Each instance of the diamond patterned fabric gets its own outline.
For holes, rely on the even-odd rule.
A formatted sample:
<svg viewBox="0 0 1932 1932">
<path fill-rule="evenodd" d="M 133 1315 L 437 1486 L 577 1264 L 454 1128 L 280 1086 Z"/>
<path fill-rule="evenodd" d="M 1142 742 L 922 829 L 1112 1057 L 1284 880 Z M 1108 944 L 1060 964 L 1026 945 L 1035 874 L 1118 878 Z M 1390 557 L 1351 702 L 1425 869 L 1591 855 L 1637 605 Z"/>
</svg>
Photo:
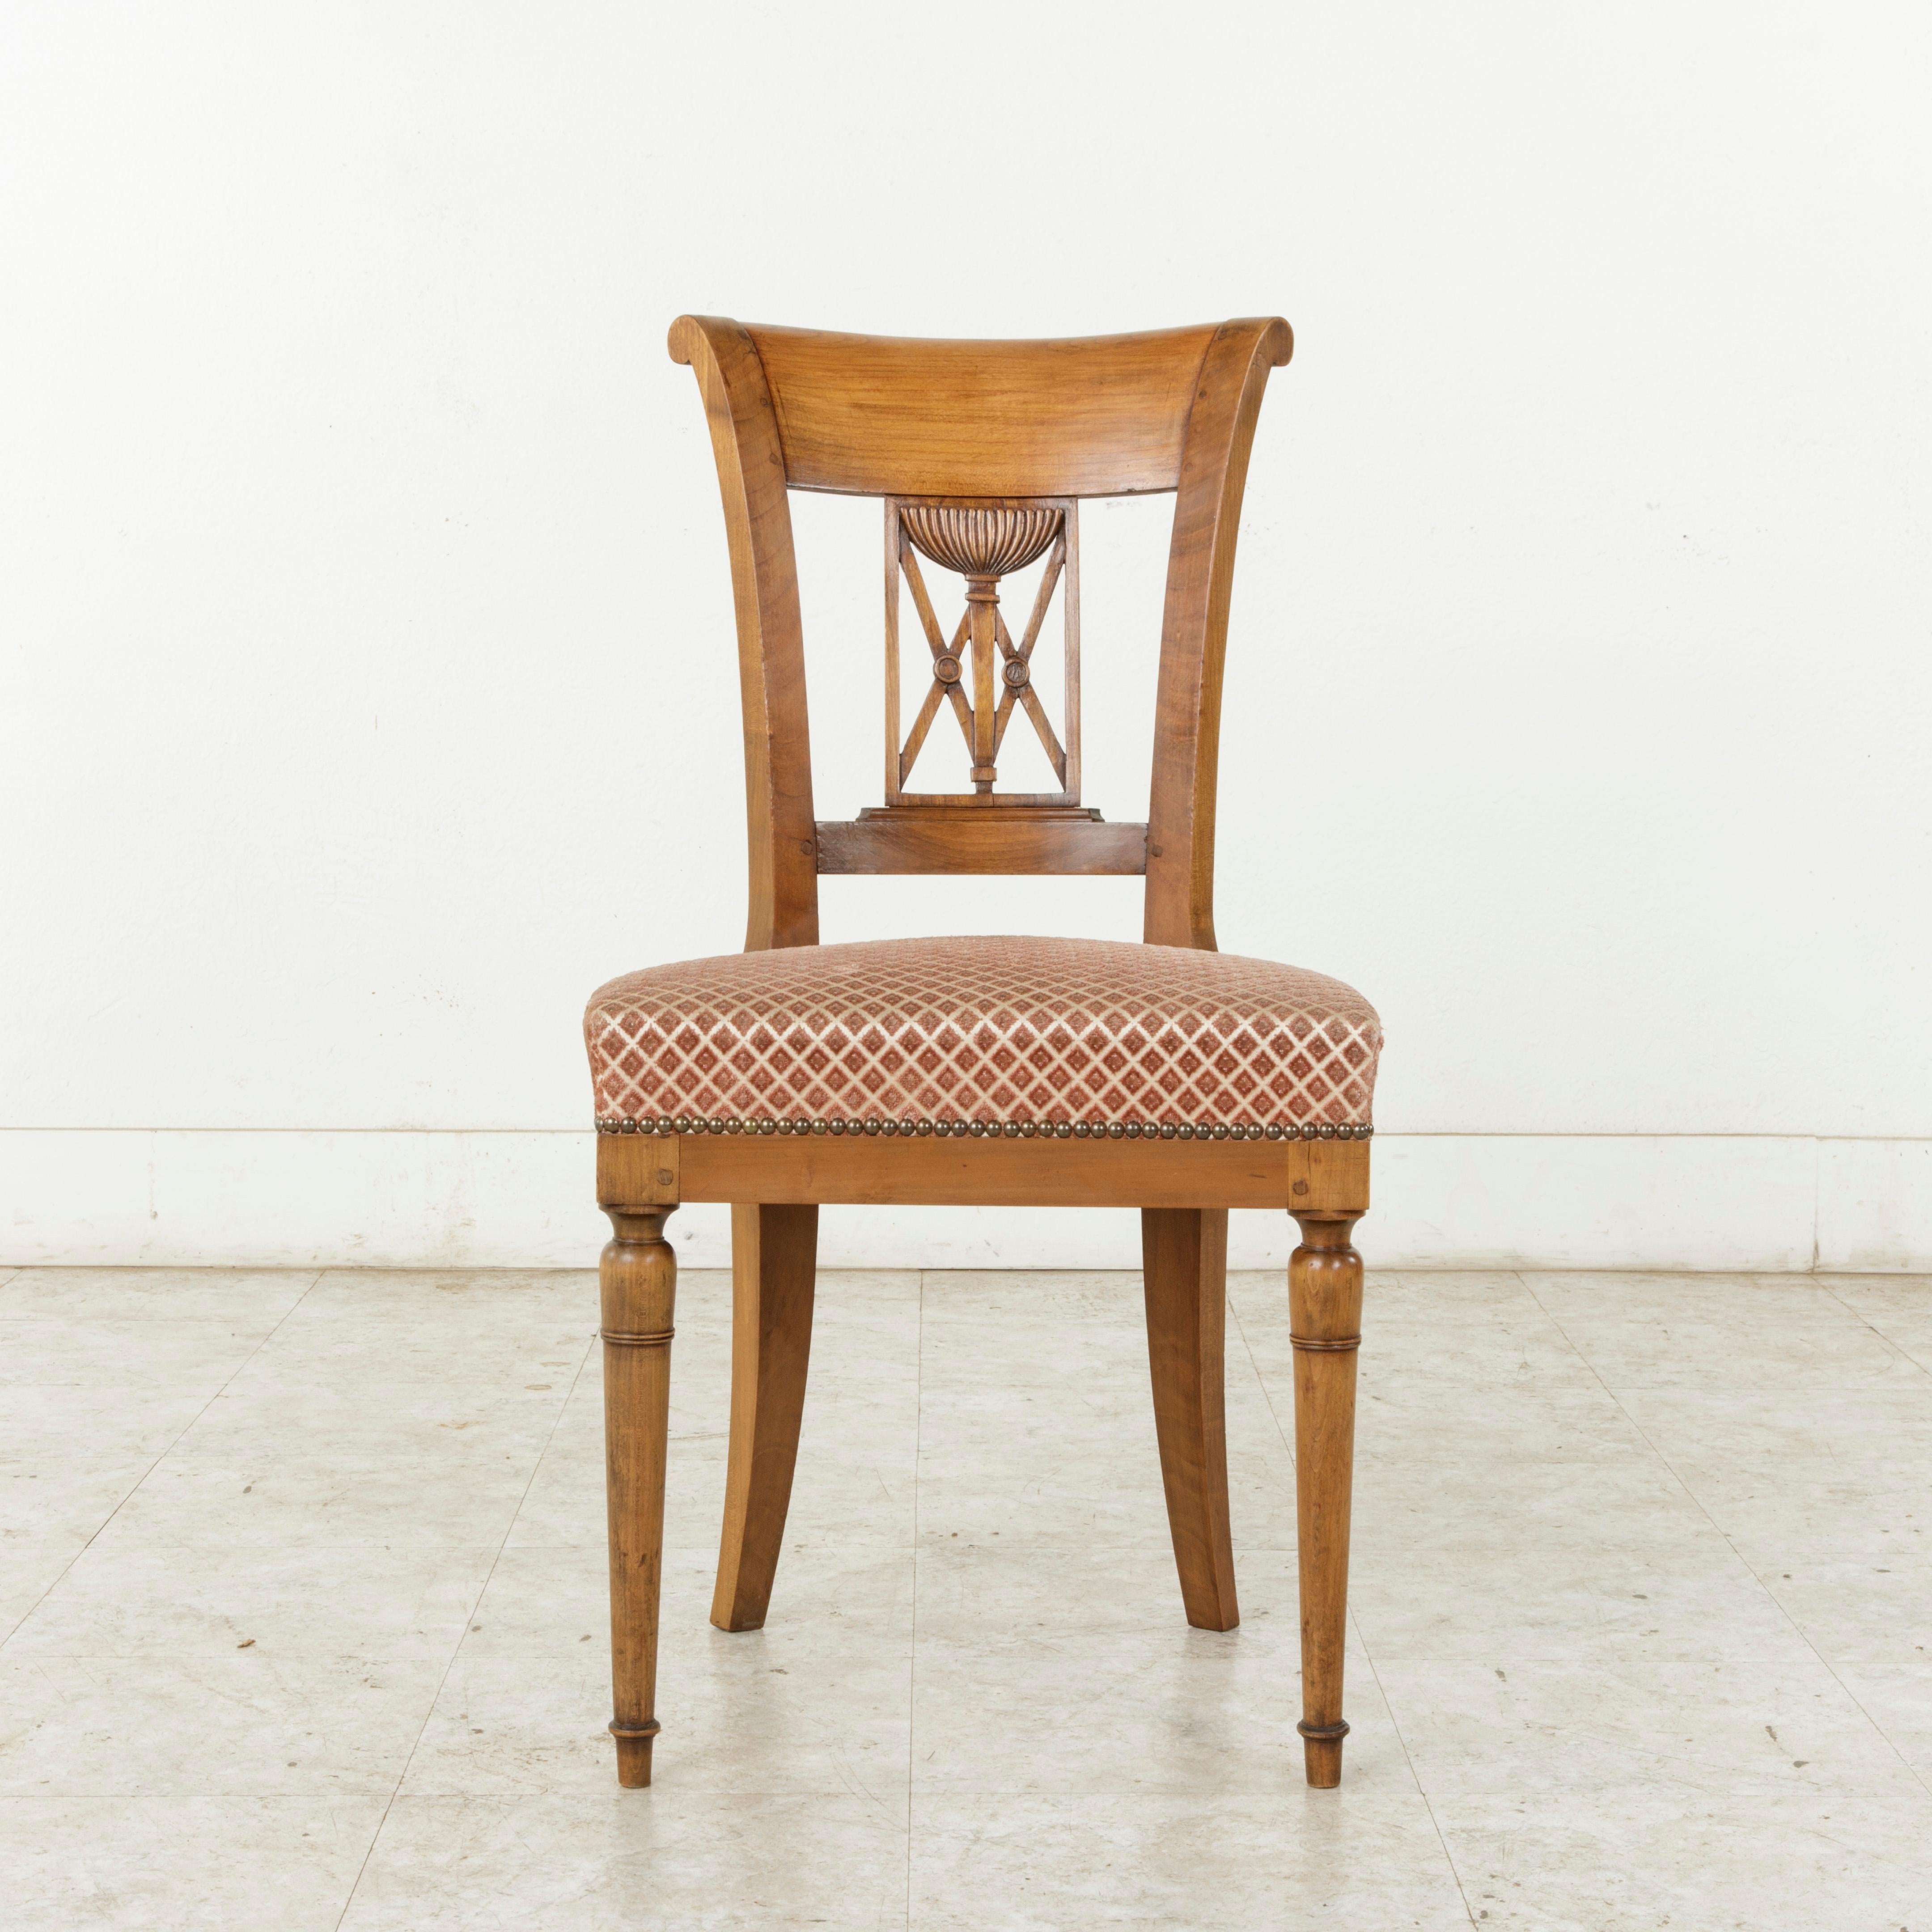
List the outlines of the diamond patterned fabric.
<svg viewBox="0 0 1932 1932">
<path fill-rule="evenodd" d="M 1335 980 L 1274 962 L 1176 947 L 1071 939 L 955 938 L 872 941 L 737 954 L 651 968 L 610 982 L 590 1002 L 584 1023 L 600 1127 L 658 1119 L 811 1120 L 1112 1124 L 1130 1121 L 1260 1130 L 1368 1126 L 1382 1030 L 1375 1011 L 1361 996 Z"/>
</svg>

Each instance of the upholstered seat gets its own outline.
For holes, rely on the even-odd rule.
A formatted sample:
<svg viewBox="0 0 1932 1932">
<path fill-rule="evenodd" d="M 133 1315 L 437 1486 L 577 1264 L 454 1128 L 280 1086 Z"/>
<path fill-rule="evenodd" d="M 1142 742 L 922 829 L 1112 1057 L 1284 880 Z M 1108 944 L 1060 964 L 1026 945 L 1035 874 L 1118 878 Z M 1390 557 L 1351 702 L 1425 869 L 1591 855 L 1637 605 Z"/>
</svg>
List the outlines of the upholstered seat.
<svg viewBox="0 0 1932 1932">
<path fill-rule="evenodd" d="M 1184 947 L 1035 937 L 908 939 L 763 950 L 652 968 L 612 981 L 592 996 L 585 1018 L 599 1129 L 607 1132 L 831 1132 L 1238 1138 L 1354 1138 L 1367 1136 L 1382 1030 L 1373 1008 L 1342 982 L 1288 965 Z"/>
</svg>

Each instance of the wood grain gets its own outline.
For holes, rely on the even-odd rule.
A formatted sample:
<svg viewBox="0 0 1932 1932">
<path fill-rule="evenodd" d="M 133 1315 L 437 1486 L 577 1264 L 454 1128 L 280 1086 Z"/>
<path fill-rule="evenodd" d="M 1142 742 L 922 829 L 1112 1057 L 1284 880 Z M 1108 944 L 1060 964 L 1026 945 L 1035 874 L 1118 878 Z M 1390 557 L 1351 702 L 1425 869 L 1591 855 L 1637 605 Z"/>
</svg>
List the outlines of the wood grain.
<svg viewBox="0 0 1932 1932">
<path fill-rule="evenodd" d="M 694 1202 L 1261 1208 L 1360 1216 L 1368 1208 L 1370 1142 L 1208 1142 L 738 1135 L 671 1137 L 598 1135 L 598 1201 L 605 1205 L 666 1198 Z"/>
<path fill-rule="evenodd" d="M 1298 1141 L 1288 1147 L 1291 1212 L 1302 1214 L 1328 1213 L 1361 1216 L 1370 1209 L 1370 1142 L 1325 1141 Z"/>
<path fill-rule="evenodd" d="M 655 1714 L 657 1640 L 661 1583 L 670 1350 L 676 1273 L 674 1255 L 663 1233 L 669 1206 L 607 1208 L 614 1232 L 600 1262 L 614 1700 L 610 1730 L 616 1742 L 620 1784 L 635 1789 L 651 1782 L 652 1742 L 660 1727 Z"/>
<path fill-rule="evenodd" d="M 683 1140 L 676 1136 L 600 1135 L 598 1138 L 596 1175 L 598 1204 L 607 1210 L 613 1207 L 638 1208 L 656 1204 L 676 1206 L 680 1199 L 680 1178 Z"/>
<path fill-rule="evenodd" d="M 1288 361 L 1293 341 L 1286 322 L 1273 318 L 1226 322 L 1216 330 L 1200 369 L 1186 434 L 1171 542 L 1157 689 L 1143 936 L 1147 941 L 1214 950 L 1213 884 L 1220 717 L 1233 568 L 1248 462 L 1269 368 Z"/>
<path fill-rule="evenodd" d="M 669 333 L 672 359 L 692 366 L 704 403 L 722 499 L 736 608 L 745 749 L 749 884 L 746 951 L 818 943 L 816 850 L 802 625 L 784 460 L 764 370 L 746 330 L 728 318 L 682 316 Z"/>
<path fill-rule="evenodd" d="M 901 532 L 898 506 L 892 499 L 883 500 L 884 548 L 884 800 L 889 806 L 896 802 L 911 761 L 902 754 L 902 712 L 900 630 L 902 577 L 901 553 L 904 540 Z M 910 748 L 914 759 L 942 699 L 935 686 L 922 709 Z M 825 870 L 821 852 L 819 870 Z"/>
<path fill-rule="evenodd" d="M 1082 727 L 1080 547 L 1078 500 L 1070 505 L 1064 530 L 1061 584 L 1064 672 L 1062 724 L 1065 737 L 1065 764 L 1062 778 L 1064 794 L 1071 802 L 1079 802 L 1082 779 Z"/>
<path fill-rule="evenodd" d="M 1239 1623 L 1229 1519 L 1224 1411 L 1224 1371 L 1227 1216 L 1226 1210 L 1144 1210 L 1142 1214 L 1144 1290 L 1155 1418 L 1170 1529 L 1187 1622 L 1194 1628 L 1230 1630 Z"/>
<path fill-rule="evenodd" d="M 687 1201 L 748 1201 L 869 1204 L 1288 1208 L 1294 1180 L 1307 1177 L 1316 1144 L 1258 1142 L 1083 1141 L 710 1135 L 686 1139 L 682 1148 L 682 1197 Z M 1361 1192 L 1366 1192 L 1369 1143 L 1352 1142 L 1324 1150 L 1358 1165 Z M 622 1150 L 628 1136 L 602 1136 L 609 1147 Z"/>
<path fill-rule="evenodd" d="M 761 1628 L 766 1615 L 788 1510 L 807 1381 L 814 1295 L 818 1208 L 813 1205 L 736 1205 L 732 1208 L 733 1349 L 730 1437 L 725 1507 L 710 1622 L 722 1629 L 739 1632 Z"/>
<path fill-rule="evenodd" d="M 1294 1341 L 1297 1487 L 1304 1714 L 1301 1724 L 1307 1783 L 1319 1789 L 1340 1784 L 1346 1725 L 1342 1710 L 1356 1378 L 1363 1289 L 1361 1258 L 1349 1242 L 1354 1216 L 1296 1214 L 1303 1239 L 1291 1258 L 1289 1272 L 1291 1331 Z"/>
<path fill-rule="evenodd" d="M 1107 823 L 1097 810 L 1076 807 L 1001 806 L 991 811 L 973 806 L 908 805 L 865 808 L 854 821 L 820 822 L 817 828 L 819 871 L 824 874 L 1139 874 L 1145 871 L 1146 827 L 1142 824 Z"/>
<path fill-rule="evenodd" d="M 770 383 L 788 478 L 794 488 L 860 494 L 979 497 L 1099 496 L 1171 490 L 1176 486 L 1194 376 L 1214 331 L 1201 326 L 1115 337 L 1032 341 L 986 341 L 881 338 L 752 325 L 748 329 Z"/>
</svg>

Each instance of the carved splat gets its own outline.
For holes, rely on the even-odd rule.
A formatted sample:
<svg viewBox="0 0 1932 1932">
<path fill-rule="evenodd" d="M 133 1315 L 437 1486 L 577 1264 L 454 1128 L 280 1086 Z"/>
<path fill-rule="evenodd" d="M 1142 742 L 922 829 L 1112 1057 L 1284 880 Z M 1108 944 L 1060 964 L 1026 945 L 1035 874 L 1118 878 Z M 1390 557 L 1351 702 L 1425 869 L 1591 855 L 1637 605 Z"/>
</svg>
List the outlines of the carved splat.
<svg viewBox="0 0 1932 1932">
<path fill-rule="evenodd" d="M 1072 498 L 977 501 L 887 497 L 886 500 L 886 804 L 1077 806 L 1079 796 L 1078 618 L 1077 502 Z M 1016 710 L 1024 712 L 1063 788 L 1056 794 L 995 793 L 998 755 Z M 907 784 L 941 710 L 950 709 L 965 742 L 970 791 L 908 792 Z M 902 739 L 900 619 L 902 585 L 910 594 L 930 656 L 930 679 L 910 730 Z M 1057 592 L 1062 607 L 1064 682 L 1063 746 L 1034 686 L 1034 655 Z M 1000 609 L 1000 580 L 1044 557 L 1046 563 L 1022 634 L 1016 642 Z M 920 562 L 921 559 L 965 579 L 964 612 L 950 634 L 941 624 Z"/>
</svg>

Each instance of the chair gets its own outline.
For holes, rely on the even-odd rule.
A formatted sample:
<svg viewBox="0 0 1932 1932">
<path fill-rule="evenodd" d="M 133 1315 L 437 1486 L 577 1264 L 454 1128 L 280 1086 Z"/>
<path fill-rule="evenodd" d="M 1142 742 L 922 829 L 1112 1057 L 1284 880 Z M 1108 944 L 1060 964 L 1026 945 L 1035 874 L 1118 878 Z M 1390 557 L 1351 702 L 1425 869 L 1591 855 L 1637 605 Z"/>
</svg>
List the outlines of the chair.
<svg viewBox="0 0 1932 1932">
<path fill-rule="evenodd" d="M 615 1719 L 620 1784 L 650 1782 L 674 1265 L 664 1224 L 681 1202 L 732 1203 L 734 1315 L 727 1502 L 711 1621 L 728 1631 L 764 1623 L 790 1497 L 809 1355 L 820 1203 L 1138 1206 L 1157 1441 L 1181 1595 L 1190 1624 L 1225 1631 L 1238 1622 L 1229 1532 L 1222 1390 L 1227 1209 L 1286 1208 L 1302 1234 L 1291 1262 L 1306 1772 L 1311 1786 L 1339 1784 L 1355 1372 L 1362 1275 L 1350 1233 L 1367 1207 L 1372 1091 L 1382 1034 L 1372 1008 L 1337 981 L 1215 951 L 1212 888 L 1219 712 L 1232 568 L 1248 459 L 1269 369 L 1288 361 L 1292 332 L 1275 317 L 1090 340 L 980 341 L 874 338 L 684 316 L 670 331 L 670 356 L 694 370 L 706 412 L 723 501 L 738 625 L 749 832 L 750 912 L 744 953 L 633 973 L 595 994 L 585 1018 L 598 1115 L 598 1198 L 615 1232 L 602 1258 Z M 887 717 L 884 802 L 848 823 L 814 820 L 789 489 L 873 495 L 884 502 Z M 1086 496 L 1174 492 L 1148 824 L 1111 824 L 1079 800 L 1078 507 Z M 1144 874 L 1144 943 L 954 938 L 818 945 L 818 875 L 922 872 Z M 1022 716 L 1060 789 L 1029 794 L 997 789 L 1006 733 Z M 909 596 L 931 671 L 909 731 L 902 716 L 902 611 Z M 1066 665 L 1057 729 L 1033 677 L 1056 598 Z M 1040 563 L 1038 587 L 1016 639 L 999 604 L 1000 580 Z M 916 763 L 938 766 L 944 746 L 967 776 L 949 792 L 908 790 Z M 925 568 L 964 578 L 964 615 L 948 630 Z"/>
</svg>

